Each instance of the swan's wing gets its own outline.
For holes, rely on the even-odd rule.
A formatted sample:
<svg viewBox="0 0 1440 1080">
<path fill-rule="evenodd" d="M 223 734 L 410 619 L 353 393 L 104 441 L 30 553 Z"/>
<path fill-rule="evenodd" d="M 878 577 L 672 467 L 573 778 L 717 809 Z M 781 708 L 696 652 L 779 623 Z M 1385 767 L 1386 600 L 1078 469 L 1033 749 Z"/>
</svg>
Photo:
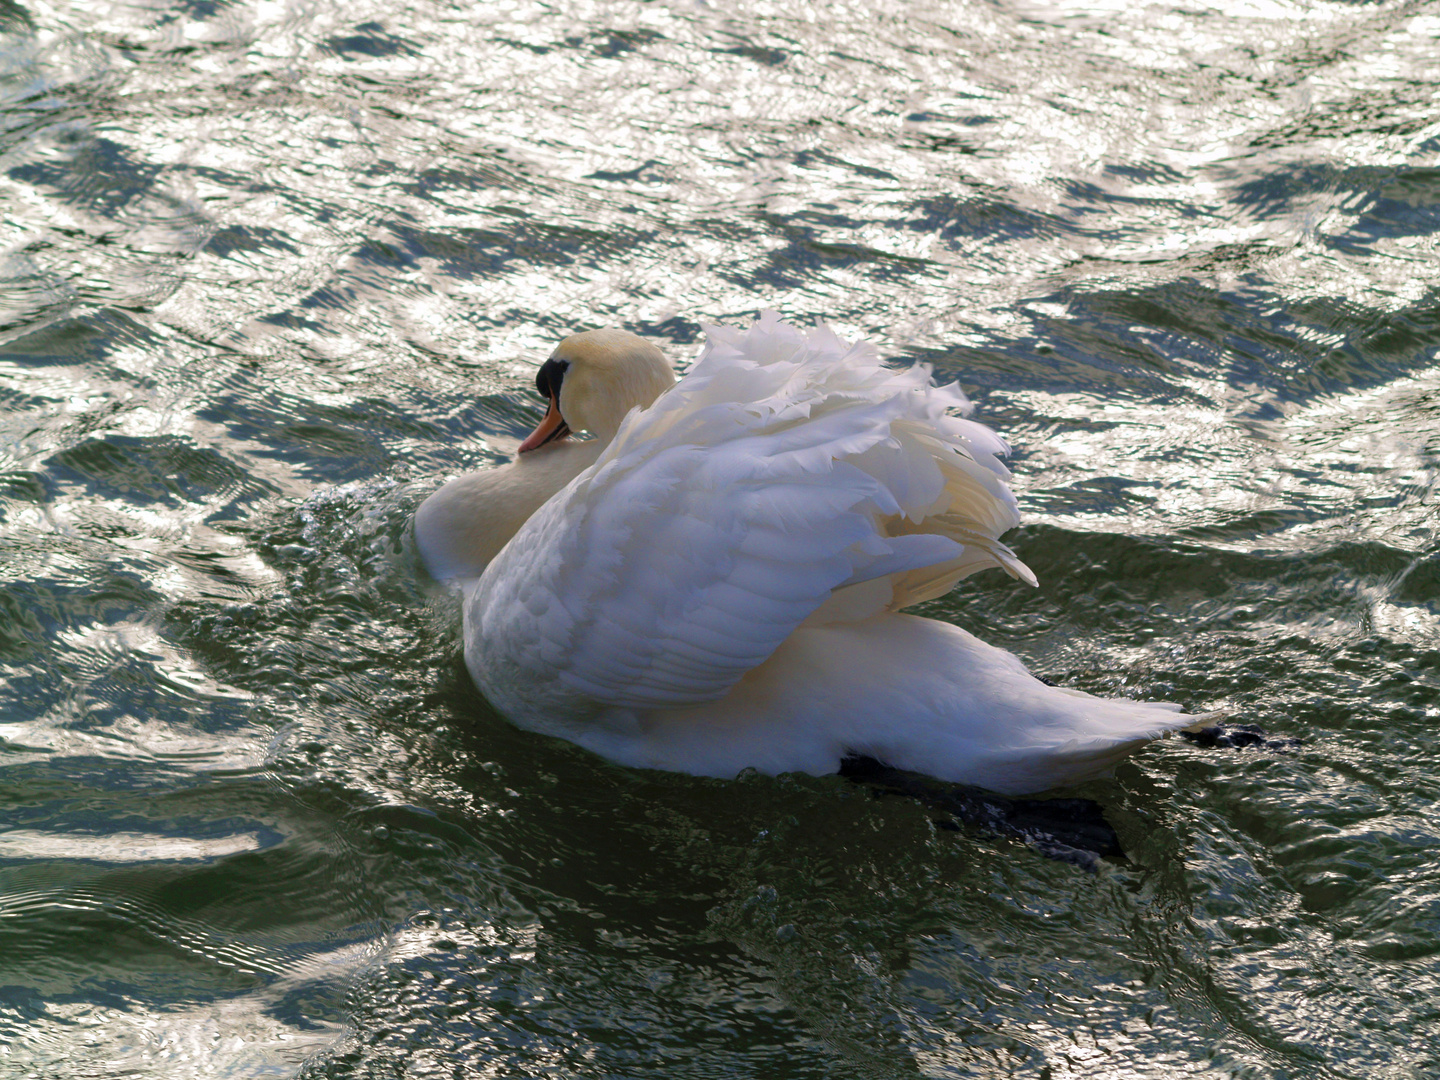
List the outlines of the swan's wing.
<svg viewBox="0 0 1440 1080">
<path fill-rule="evenodd" d="M 957 389 L 932 386 L 928 369 L 887 370 L 866 345 L 851 347 L 823 328 L 806 335 L 768 315 L 747 332 L 710 328 L 707 348 L 689 375 L 643 412 L 632 413 L 600 459 L 532 517 L 488 569 L 471 604 L 489 663 L 513 666 L 520 682 L 550 680 L 569 693 L 608 705 L 638 707 L 694 703 L 719 698 L 809 618 L 856 618 L 947 590 L 958 577 L 985 566 L 999 566 L 1033 583 L 1034 577 L 997 538 L 1019 520 L 998 455 L 1009 450 L 994 432 L 946 411 L 969 406 Z"/>
</svg>

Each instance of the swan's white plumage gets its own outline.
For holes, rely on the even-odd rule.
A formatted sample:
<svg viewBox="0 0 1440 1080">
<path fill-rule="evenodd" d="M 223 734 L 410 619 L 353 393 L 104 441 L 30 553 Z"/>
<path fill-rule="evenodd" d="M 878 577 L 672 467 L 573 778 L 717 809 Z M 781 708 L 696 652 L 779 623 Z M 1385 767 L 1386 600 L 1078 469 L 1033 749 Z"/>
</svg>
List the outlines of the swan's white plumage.
<svg viewBox="0 0 1440 1080">
<path fill-rule="evenodd" d="M 545 501 L 593 463 L 602 448 L 598 443 L 563 441 L 538 452 L 521 455 L 511 463 L 457 477 L 430 495 L 416 513 L 414 534 L 423 560 L 433 577 L 444 580 L 478 578 L 513 535 Z"/>
<path fill-rule="evenodd" d="M 747 331 L 711 326 L 707 346 L 691 372 L 646 408 L 631 411 L 595 461 L 535 511 L 487 567 L 466 601 L 465 661 L 487 698 L 520 725 L 564 736 L 627 764 L 728 776 L 742 768 L 831 772 L 850 752 L 1006 793 L 1037 790 L 1095 775 L 1143 740 L 1192 721 L 1172 706 L 1101 699 L 1039 683 L 1015 658 L 950 625 L 899 614 L 900 608 L 945 593 L 963 576 L 993 566 L 1033 585 L 1036 578 L 998 537 L 1020 520 L 1001 457 L 1007 444 L 985 426 L 951 414 L 970 408 L 959 388 L 933 386 L 928 368 L 889 369 L 866 344 L 850 346 L 822 327 L 805 334 L 768 313 Z"/>
</svg>

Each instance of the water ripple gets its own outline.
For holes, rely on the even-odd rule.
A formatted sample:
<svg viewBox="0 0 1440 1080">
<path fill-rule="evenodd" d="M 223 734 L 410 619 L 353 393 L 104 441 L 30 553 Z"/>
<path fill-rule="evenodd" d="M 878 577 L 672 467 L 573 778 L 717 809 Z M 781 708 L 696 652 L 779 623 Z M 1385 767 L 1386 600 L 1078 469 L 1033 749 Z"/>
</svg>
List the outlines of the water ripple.
<svg viewBox="0 0 1440 1080">
<path fill-rule="evenodd" d="M 12 1067 L 37 1075 L 573 1075 L 1418 1076 L 1435 1072 L 1439 891 L 1426 856 L 1440 834 L 1433 733 L 1440 714 L 1440 576 L 1434 523 L 1440 444 L 1434 4 L 1265 1 L 1221 8 L 916 0 L 892 11 L 840 0 L 730 8 L 631 2 L 357 5 L 168 2 L 0 9 L 0 917 L 0 1042 Z M 1229 754 L 1165 740 L 1087 790 L 1116 822 L 1132 860 L 1085 877 L 999 838 L 939 828 L 918 805 L 862 797 L 835 778 L 705 780 L 625 771 L 510 727 L 477 700 L 458 662 L 458 601 L 422 578 L 406 526 L 416 504 L 446 477 L 505 459 L 535 420 L 534 365 L 572 328 L 618 322 L 655 338 L 682 369 L 695 357 L 702 322 L 748 318 L 761 307 L 827 320 L 959 382 L 1011 441 L 1025 526 L 1011 537 L 1043 589 L 980 578 L 931 606 L 1067 685 L 1228 709 L 1299 745 Z"/>
</svg>

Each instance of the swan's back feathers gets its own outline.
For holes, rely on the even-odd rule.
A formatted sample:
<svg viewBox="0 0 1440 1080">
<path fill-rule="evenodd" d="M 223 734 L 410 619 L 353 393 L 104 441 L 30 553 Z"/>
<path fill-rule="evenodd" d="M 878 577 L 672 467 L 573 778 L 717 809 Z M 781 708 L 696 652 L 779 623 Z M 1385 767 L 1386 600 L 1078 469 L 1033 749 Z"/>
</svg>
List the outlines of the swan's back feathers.
<svg viewBox="0 0 1440 1080">
<path fill-rule="evenodd" d="M 531 518 L 490 567 L 469 603 L 478 631 L 469 638 L 493 696 L 505 697 L 505 685 L 527 686 L 531 701 L 496 702 L 511 715 L 588 704 L 637 709 L 717 700 L 803 623 L 852 620 L 942 594 L 966 574 L 994 565 L 1033 585 L 1035 577 L 998 538 L 1019 519 L 1001 456 L 1009 451 L 1003 440 L 980 424 L 947 413 L 970 408 L 959 388 L 932 386 L 928 367 L 897 371 L 884 367 L 868 345 L 849 346 L 823 327 L 805 335 L 768 313 L 748 331 L 711 327 L 706 348 L 690 373 L 646 410 L 631 412 L 599 460 Z M 539 684 L 550 700 L 532 700 Z"/>
</svg>

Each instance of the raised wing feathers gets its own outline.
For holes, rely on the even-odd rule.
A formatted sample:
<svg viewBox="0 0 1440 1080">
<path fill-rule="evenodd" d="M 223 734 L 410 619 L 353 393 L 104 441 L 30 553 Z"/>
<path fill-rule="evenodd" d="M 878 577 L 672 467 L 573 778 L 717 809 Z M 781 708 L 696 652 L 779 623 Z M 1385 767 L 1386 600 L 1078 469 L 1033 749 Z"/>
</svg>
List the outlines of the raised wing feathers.
<svg viewBox="0 0 1440 1080">
<path fill-rule="evenodd" d="M 881 365 L 868 346 L 848 346 L 822 328 L 805 336 L 767 313 L 748 333 L 712 327 L 706 350 L 689 375 L 645 411 L 632 413 L 597 462 L 532 517 L 486 572 L 475 601 L 485 606 L 486 636 L 503 635 L 507 661 L 551 674 L 568 692 L 609 706 L 636 707 L 696 703 L 719 698 L 811 616 L 851 617 L 940 594 L 969 572 L 995 565 L 1033 583 L 1034 577 L 997 537 L 1019 520 L 998 456 L 1009 450 L 993 431 L 945 413 L 969 406 L 958 389 L 933 387 L 925 367 L 896 372 Z"/>
</svg>

